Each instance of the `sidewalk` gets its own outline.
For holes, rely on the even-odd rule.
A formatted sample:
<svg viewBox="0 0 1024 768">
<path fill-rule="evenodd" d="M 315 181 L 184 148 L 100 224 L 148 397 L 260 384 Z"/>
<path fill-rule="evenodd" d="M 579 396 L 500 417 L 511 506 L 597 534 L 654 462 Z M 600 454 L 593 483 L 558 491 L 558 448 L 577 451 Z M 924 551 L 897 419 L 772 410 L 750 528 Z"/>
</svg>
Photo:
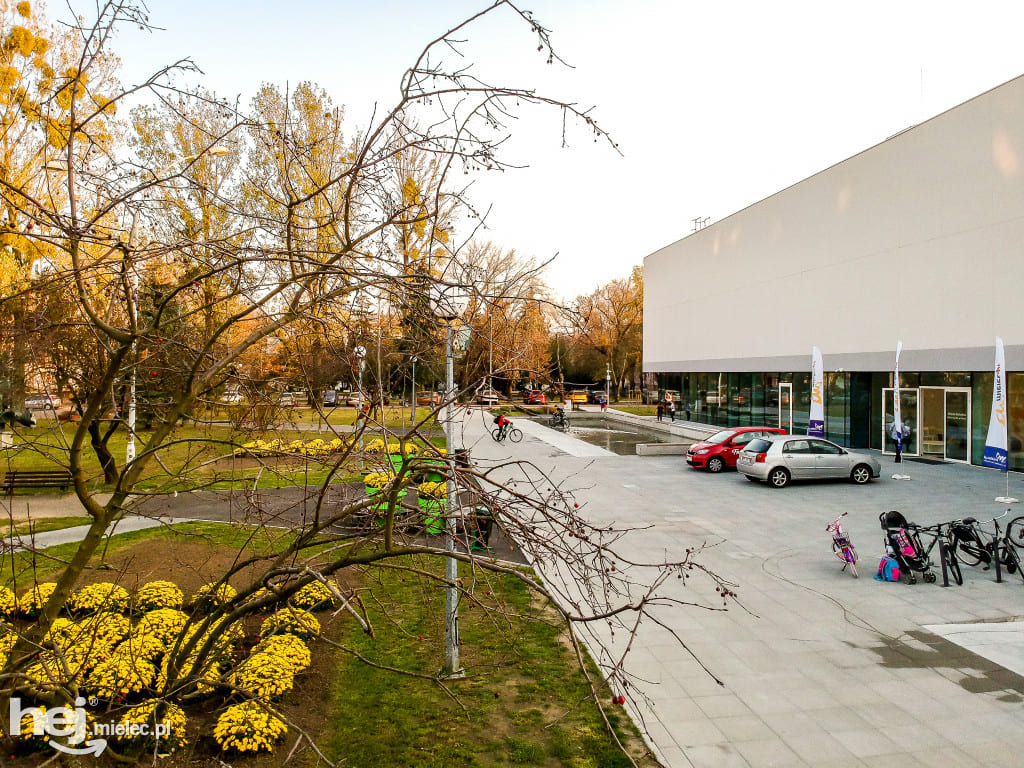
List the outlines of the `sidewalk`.
<svg viewBox="0 0 1024 768">
<path fill-rule="evenodd" d="M 871 579 L 883 548 L 878 514 L 895 508 L 922 525 L 971 514 L 984 521 L 1006 509 L 992 501 L 1004 492 L 1003 475 L 967 465 L 930 465 L 908 461 L 897 467 L 884 455 L 882 479 L 861 487 L 843 483 L 796 484 L 780 491 L 749 482 L 734 473 L 712 475 L 687 468 L 682 457 L 576 456 L 538 425 L 517 445 L 493 443 L 475 417 L 464 423 L 464 441 L 482 468 L 510 459 L 531 461 L 573 489 L 584 513 L 596 525 L 615 524 L 637 528 L 617 545 L 627 558 L 649 562 L 676 560 L 686 548 L 708 544 L 701 561 L 732 582 L 742 604 L 723 612 L 691 607 L 665 607 L 656 614 L 725 685 L 719 686 L 665 630 L 651 622 L 642 625 L 630 657 L 631 669 L 644 683 L 630 710 L 636 720 L 648 723 L 651 745 L 667 768 L 805 766 L 990 766 L 1019 764 L 1024 723 L 1024 582 L 1016 574 L 997 585 L 993 573 L 965 567 L 963 587 L 942 588 L 937 584 L 885 584 Z M 854 580 L 833 557 L 824 525 L 841 511 L 848 511 L 848 530 L 861 555 L 862 577 Z M 681 600 L 696 600 L 696 594 L 670 579 L 665 594 Z M 1024 499 L 1024 483 L 1016 474 L 1010 478 L 1010 495 Z M 521 468 L 492 469 L 505 481 Z M 890 480 L 897 470 L 912 480 Z"/>
</svg>

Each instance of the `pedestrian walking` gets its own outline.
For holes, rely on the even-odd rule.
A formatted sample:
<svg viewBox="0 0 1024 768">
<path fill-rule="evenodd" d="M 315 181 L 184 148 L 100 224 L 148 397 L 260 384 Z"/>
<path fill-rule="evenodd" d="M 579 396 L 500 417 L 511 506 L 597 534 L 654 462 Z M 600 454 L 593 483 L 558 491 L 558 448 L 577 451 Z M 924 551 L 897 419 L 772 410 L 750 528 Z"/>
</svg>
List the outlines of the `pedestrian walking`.
<svg viewBox="0 0 1024 768">
<path fill-rule="evenodd" d="M 671 421 L 675 422 L 674 421 L 675 413 L 676 408 L 675 407 L 674 398 L 671 392 L 666 392 L 665 399 L 666 405 L 666 409 Z"/>
<path fill-rule="evenodd" d="M 889 434 L 895 445 L 895 463 L 902 463 L 902 446 L 905 429 L 904 425 L 894 419 L 889 426 Z"/>
<path fill-rule="evenodd" d="M 690 421 L 691 417 L 691 403 L 687 400 L 685 407 L 685 415 L 686 421 Z"/>
<path fill-rule="evenodd" d="M 664 408 L 663 404 L 660 401 L 657 405 L 656 414 L 657 412 L 657 421 L 661 422 L 663 418 Z"/>
</svg>

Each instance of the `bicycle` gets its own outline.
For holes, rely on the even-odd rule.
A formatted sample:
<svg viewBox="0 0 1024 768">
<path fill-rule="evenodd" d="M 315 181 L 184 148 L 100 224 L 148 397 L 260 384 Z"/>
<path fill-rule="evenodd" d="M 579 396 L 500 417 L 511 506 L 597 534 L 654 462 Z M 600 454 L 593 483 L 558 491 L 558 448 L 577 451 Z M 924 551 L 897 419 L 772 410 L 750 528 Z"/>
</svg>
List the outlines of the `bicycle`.
<svg viewBox="0 0 1024 768">
<path fill-rule="evenodd" d="M 928 559 L 932 550 L 941 539 L 945 545 L 939 549 L 943 557 L 947 574 L 951 576 L 957 585 L 963 585 L 962 573 L 957 555 L 957 545 L 953 533 L 953 526 L 964 521 L 952 521 L 931 526 L 912 526 L 918 533 L 932 536 L 931 542 L 924 549 L 924 556 Z"/>
<path fill-rule="evenodd" d="M 508 426 L 495 428 L 491 433 L 492 438 L 499 443 L 503 442 L 507 438 L 514 443 L 521 442 L 523 435 L 522 431 L 509 425 Z"/>
<path fill-rule="evenodd" d="M 984 568 L 988 569 L 992 561 L 991 546 L 983 541 L 977 519 L 971 517 L 960 520 L 954 520 L 949 523 L 952 540 L 956 558 L 967 565 L 974 566 L 984 563 Z"/>
<path fill-rule="evenodd" d="M 1000 534 L 999 521 L 1006 513 L 998 518 L 993 519 L 995 530 L 995 536 L 988 546 L 995 559 L 1004 567 L 1007 573 L 1012 574 L 1017 573 L 1024 580 L 1024 570 L 1011 531 L 1017 523 L 1017 527 L 1024 523 L 1024 518 L 1016 518 L 1008 524 L 1002 536 Z M 1016 531 L 1016 537 L 1019 541 L 1022 534 Z"/>
<path fill-rule="evenodd" d="M 569 425 L 568 420 L 564 412 L 565 411 L 556 411 L 550 418 L 550 426 L 565 429 L 567 429 Z"/>
<path fill-rule="evenodd" d="M 833 535 L 832 549 L 837 558 L 844 563 L 842 571 L 849 567 L 854 578 L 858 578 L 859 574 L 856 565 L 858 559 L 856 551 L 840 520 L 849 513 L 845 512 L 826 526 L 826 531 Z"/>
</svg>

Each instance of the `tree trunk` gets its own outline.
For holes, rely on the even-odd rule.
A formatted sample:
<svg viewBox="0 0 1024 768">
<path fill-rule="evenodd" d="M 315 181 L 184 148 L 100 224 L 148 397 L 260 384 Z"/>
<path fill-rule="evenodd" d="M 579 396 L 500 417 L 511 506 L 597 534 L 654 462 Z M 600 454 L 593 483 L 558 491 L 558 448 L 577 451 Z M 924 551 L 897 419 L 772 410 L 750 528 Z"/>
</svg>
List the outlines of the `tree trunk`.
<svg viewBox="0 0 1024 768">
<path fill-rule="evenodd" d="M 104 473 L 105 483 L 109 485 L 115 485 L 118 480 L 118 471 L 115 459 L 109 450 L 106 440 L 100 436 L 99 422 L 94 420 L 88 426 L 88 430 L 91 444 L 99 460 Z M 107 439 L 113 433 L 113 429 L 107 433 Z"/>
</svg>

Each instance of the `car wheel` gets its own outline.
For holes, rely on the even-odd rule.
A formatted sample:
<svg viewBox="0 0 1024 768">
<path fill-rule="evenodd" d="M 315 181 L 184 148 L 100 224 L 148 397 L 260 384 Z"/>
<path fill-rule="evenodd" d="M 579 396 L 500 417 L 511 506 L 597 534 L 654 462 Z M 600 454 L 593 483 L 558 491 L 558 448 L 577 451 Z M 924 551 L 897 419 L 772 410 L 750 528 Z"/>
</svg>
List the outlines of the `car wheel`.
<svg viewBox="0 0 1024 768">
<path fill-rule="evenodd" d="M 862 464 L 855 466 L 850 475 L 852 481 L 856 484 L 866 484 L 872 479 L 873 474 L 870 468 L 866 465 Z"/>
<path fill-rule="evenodd" d="M 775 488 L 782 488 L 788 485 L 790 480 L 790 473 L 784 468 L 780 467 L 776 467 L 769 472 L 768 479 L 769 484 Z"/>
<path fill-rule="evenodd" d="M 709 459 L 706 465 L 707 470 L 712 473 L 720 473 L 725 467 L 725 461 L 720 457 L 716 457 Z"/>
</svg>

